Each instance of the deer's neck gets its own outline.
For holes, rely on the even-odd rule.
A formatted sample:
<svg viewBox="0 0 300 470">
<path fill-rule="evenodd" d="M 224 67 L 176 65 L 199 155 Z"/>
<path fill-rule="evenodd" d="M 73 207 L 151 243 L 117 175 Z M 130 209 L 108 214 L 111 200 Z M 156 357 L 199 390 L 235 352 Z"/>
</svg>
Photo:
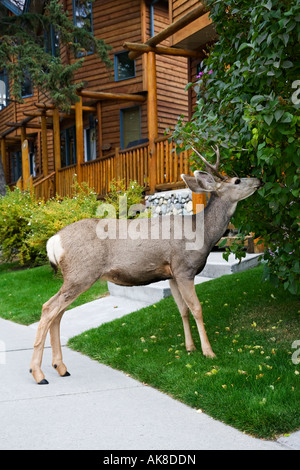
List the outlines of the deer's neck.
<svg viewBox="0 0 300 470">
<path fill-rule="evenodd" d="M 204 234 L 205 240 L 209 245 L 214 246 L 217 242 L 223 235 L 227 228 L 230 220 L 236 209 L 237 203 L 233 203 L 212 193 L 210 200 L 207 206 L 204 211 Z"/>
</svg>

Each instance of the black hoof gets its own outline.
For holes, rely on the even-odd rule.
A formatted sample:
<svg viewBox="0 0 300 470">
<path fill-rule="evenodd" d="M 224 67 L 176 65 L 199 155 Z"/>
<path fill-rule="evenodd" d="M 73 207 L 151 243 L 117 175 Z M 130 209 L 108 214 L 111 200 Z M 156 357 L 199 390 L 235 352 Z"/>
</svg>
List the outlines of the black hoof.
<svg viewBox="0 0 300 470">
<path fill-rule="evenodd" d="M 38 385 L 50 384 L 49 383 L 46 379 L 44 379 L 42 380 L 39 382 L 38 381 Z"/>
<path fill-rule="evenodd" d="M 67 377 L 71 375 L 67 370 L 66 373 L 61 377 Z"/>
</svg>

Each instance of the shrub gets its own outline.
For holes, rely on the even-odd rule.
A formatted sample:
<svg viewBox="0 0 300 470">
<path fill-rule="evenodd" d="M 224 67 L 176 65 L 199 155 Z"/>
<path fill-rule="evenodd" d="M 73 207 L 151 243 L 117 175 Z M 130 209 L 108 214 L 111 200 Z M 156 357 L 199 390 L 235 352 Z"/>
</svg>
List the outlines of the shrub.
<svg viewBox="0 0 300 470">
<path fill-rule="evenodd" d="M 34 208 L 37 204 L 31 196 L 29 192 L 22 192 L 17 188 L 13 191 L 7 190 L 6 196 L 0 197 L 0 245 L 2 253 L 2 257 L 7 261 L 11 261 L 17 254 L 21 252 L 24 241 L 27 237 L 31 230 L 31 216 Z M 19 260 L 23 261 L 22 254 Z"/>
<path fill-rule="evenodd" d="M 126 213 L 128 218 L 133 218 L 129 211 L 130 207 L 137 204 L 141 204 L 143 199 L 143 194 L 144 188 L 135 181 L 130 181 L 127 188 L 123 180 L 117 182 L 114 178 L 110 186 L 110 190 L 109 194 L 105 198 L 105 203 L 110 204 L 115 208 L 117 218 L 119 218 L 120 212 L 120 202 L 119 200 L 120 196 L 126 196 L 127 200 L 127 209 Z M 122 212 L 126 210 L 122 206 Z"/>
<path fill-rule="evenodd" d="M 80 186 L 76 183 L 74 186 L 74 194 L 72 198 L 68 197 L 61 198 L 57 197 L 49 200 L 45 203 L 36 203 L 32 211 L 30 222 L 31 228 L 23 242 L 20 252 L 23 261 L 36 264 L 40 264 L 46 260 L 46 246 L 47 240 L 62 228 L 81 219 L 95 217 L 96 211 L 98 205 L 96 193 L 84 184 Z"/>
<path fill-rule="evenodd" d="M 81 219 L 96 217 L 99 204 L 96 193 L 84 183 L 80 186 L 75 182 L 73 189 L 73 197 L 56 197 L 45 202 L 36 200 L 28 191 L 23 192 L 16 188 L 13 192 L 8 189 L 6 196 L 0 196 L 0 244 L 3 260 L 10 261 L 17 256 L 21 264 L 36 265 L 42 264 L 47 260 L 46 249 L 47 240 L 62 228 Z M 105 202 L 114 205 L 118 217 L 119 209 L 119 196 L 126 195 L 128 207 L 132 205 L 141 203 L 143 190 L 136 182 L 130 182 L 127 189 L 123 182 L 114 181 L 111 186 L 111 192 L 105 197 Z"/>
<path fill-rule="evenodd" d="M 219 144 L 221 152 L 221 170 L 228 174 L 235 174 L 262 178 L 265 185 L 254 197 L 239 204 L 233 220 L 234 225 L 239 228 L 242 235 L 251 232 L 264 240 L 266 250 L 264 255 L 267 262 L 264 277 L 278 286 L 280 282 L 292 294 L 300 294 L 300 243 L 299 204 L 300 132 L 299 65 L 300 5 L 298 0 L 270 0 L 266 2 L 245 0 L 233 1 L 207 0 L 211 18 L 218 34 L 218 40 L 210 50 L 208 58 L 203 60 L 195 87 L 198 99 L 194 115 L 190 121 L 185 124 L 181 118 L 175 129 L 174 138 L 183 150 L 197 146 L 208 160 L 214 158 L 211 146 Z M 194 157 L 198 168 L 202 164 Z"/>
</svg>

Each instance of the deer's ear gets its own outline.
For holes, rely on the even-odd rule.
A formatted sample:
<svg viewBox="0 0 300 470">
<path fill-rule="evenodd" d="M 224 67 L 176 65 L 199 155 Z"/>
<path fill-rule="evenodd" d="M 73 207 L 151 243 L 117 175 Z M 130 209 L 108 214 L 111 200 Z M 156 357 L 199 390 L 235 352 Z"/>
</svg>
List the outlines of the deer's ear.
<svg viewBox="0 0 300 470">
<path fill-rule="evenodd" d="M 194 173 L 197 183 L 201 190 L 202 191 L 210 192 L 215 191 L 218 189 L 219 185 L 215 180 L 211 174 L 201 171 L 195 171 Z"/>
<path fill-rule="evenodd" d="M 199 193 L 203 192 L 203 190 L 199 185 L 195 177 L 194 176 L 182 174 L 181 177 L 191 191 L 195 193 Z"/>
</svg>

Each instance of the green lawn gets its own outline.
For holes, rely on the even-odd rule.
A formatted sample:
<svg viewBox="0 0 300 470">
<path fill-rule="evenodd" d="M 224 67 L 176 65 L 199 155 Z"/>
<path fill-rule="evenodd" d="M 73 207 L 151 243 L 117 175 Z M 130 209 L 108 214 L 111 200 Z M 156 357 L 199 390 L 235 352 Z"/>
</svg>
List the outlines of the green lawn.
<svg viewBox="0 0 300 470">
<path fill-rule="evenodd" d="M 250 434 L 265 438 L 273 438 L 280 434 L 288 433 L 300 428 L 300 364 L 293 364 L 292 355 L 296 351 L 292 347 L 293 342 L 300 339 L 300 299 L 261 281 L 262 269 L 256 268 L 243 273 L 227 276 L 199 285 L 196 290 L 203 306 L 207 332 L 217 358 L 209 359 L 202 357 L 196 326 L 192 321 L 195 343 L 199 350 L 188 354 L 185 349 L 182 322 L 172 297 L 168 298 L 150 307 L 86 332 L 70 340 L 69 346 L 101 362 L 128 373 L 133 377 L 158 389 L 191 406 L 202 410 L 211 416 Z"/>
<path fill-rule="evenodd" d="M 17 263 L 0 264 L 0 317 L 27 325 L 34 323 L 40 319 L 42 305 L 52 296 L 58 291 L 62 284 L 63 280 L 60 274 L 55 276 L 51 267 L 47 265 L 29 269 L 21 269 Z M 84 293 L 72 304 L 70 308 L 77 306 L 96 299 L 107 292 L 107 282 L 96 282 L 88 291 Z"/>
</svg>

